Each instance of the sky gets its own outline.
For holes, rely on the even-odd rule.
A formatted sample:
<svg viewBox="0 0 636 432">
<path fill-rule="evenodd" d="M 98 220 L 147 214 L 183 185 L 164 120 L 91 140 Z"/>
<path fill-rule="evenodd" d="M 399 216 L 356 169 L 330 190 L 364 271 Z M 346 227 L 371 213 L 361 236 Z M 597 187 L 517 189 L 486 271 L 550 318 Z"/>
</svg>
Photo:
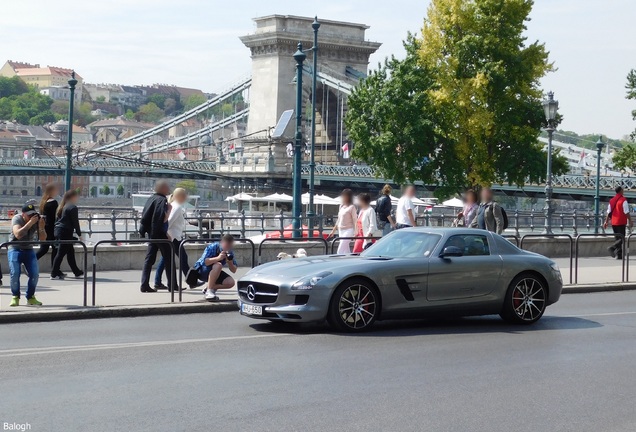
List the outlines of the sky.
<svg viewBox="0 0 636 432">
<path fill-rule="evenodd" d="M 73 68 L 89 83 L 143 84 L 162 83 L 202 89 L 207 92 L 219 92 L 250 74 L 250 51 L 240 42 L 239 36 L 254 32 L 253 17 L 274 14 L 289 14 L 368 24 L 367 38 L 384 44 L 371 59 L 371 68 L 390 55 L 403 56 L 402 41 L 408 31 L 419 32 L 429 4 L 429 0 L 346 0 L 265 1 L 261 0 L 115 0 L 101 1 L 79 0 L 3 0 L 0 9 L 0 64 L 8 59 Z M 621 138 L 636 128 L 630 112 L 636 108 L 636 101 L 626 101 L 624 87 L 629 70 L 636 67 L 636 0 L 536 0 L 527 31 L 529 41 L 538 40 L 545 43 L 558 70 L 542 79 L 542 89 L 554 91 L 564 118 L 561 128 L 579 133 L 602 133 L 612 138 Z"/>
</svg>

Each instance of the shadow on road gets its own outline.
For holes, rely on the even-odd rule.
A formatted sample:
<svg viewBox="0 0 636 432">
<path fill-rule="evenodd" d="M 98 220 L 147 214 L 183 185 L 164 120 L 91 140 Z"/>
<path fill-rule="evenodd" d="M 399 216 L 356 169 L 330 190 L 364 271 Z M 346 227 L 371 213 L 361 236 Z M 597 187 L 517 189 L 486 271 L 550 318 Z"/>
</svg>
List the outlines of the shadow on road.
<svg viewBox="0 0 636 432">
<path fill-rule="evenodd" d="M 341 333 L 335 332 L 326 324 L 277 323 L 262 323 L 252 324 L 250 327 L 259 332 L 304 334 L 327 333 L 348 337 L 402 337 L 428 335 L 455 334 L 474 334 L 495 333 L 522 334 L 530 332 L 562 330 L 579 330 L 603 327 L 600 323 L 583 318 L 569 317 L 545 316 L 535 324 L 529 325 L 513 325 L 506 322 L 497 316 L 487 316 L 483 317 L 475 317 L 436 319 L 408 320 L 393 320 L 376 322 L 370 331 L 359 333 Z"/>
</svg>

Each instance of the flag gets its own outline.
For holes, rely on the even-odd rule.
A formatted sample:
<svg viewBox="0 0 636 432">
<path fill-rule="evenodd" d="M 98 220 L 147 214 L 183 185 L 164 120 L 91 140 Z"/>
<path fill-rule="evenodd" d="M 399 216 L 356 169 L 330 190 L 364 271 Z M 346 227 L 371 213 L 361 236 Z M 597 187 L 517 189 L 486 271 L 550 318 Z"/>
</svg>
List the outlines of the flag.
<svg viewBox="0 0 636 432">
<path fill-rule="evenodd" d="M 186 158 L 186 156 L 182 149 L 178 149 L 177 152 L 178 157 L 182 160 L 185 160 Z"/>
<path fill-rule="evenodd" d="M 28 159 L 29 155 L 29 151 L 28 150 L 24 150 L 23 155 L 24 159 Z"/>
<path fill-rule="evenodd" d="M 343 157 L 345 159 L 349 159 L 350 155 L 349 154 L 349 143 L 347 142 L 346 141 L 342 147 Z"/>
<path fill-rule="evenodd" d="M 579 167 L 584 168 L 586 165 L 585 161 L 586 155 L 584 150 L 581 151 L 580 159 L 578 165 Z"/>
</svg>

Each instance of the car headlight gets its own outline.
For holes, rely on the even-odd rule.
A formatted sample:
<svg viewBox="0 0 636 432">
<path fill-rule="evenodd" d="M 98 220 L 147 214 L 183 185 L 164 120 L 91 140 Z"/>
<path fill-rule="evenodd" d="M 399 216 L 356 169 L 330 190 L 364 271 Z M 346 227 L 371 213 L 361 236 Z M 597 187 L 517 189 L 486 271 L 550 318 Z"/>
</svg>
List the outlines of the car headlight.
<svg viewBox="0 0 636 432">
<path fill-rule="evenodd" d="M 291 286 L 292 290 L 309 290 L 313 288 L 319 281 L 333 273 L 326 271 L 321 273 L 303 278 L 296 282 Z"/>
</svg>

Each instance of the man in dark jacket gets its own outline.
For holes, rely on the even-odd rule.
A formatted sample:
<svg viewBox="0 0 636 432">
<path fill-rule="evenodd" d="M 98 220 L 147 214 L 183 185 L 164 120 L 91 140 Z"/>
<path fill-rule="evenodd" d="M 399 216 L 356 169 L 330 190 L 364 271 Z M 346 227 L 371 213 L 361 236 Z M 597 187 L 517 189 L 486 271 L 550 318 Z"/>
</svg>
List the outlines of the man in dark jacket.
<svg viewBox="0 0 636 432">
<path fill-rule="evenodd" d="M 167 197 L 170 192 L 170 186 L 166 181 L 160 180 L 155 185 L 155 193 L 149 198 L 144 207 L 140 223 L 140 234 L 145 239 L 147 234 L 150 239 L 159 239 L 168 240 L 167 229 L 168 204 Z M 176 273 L 173 267 L 172 256 L 173 254 L 169 243 L 149 243 L 148 246 L 141 277 L 141 292 L 157 292 L 149 284 L 152 267 L 156 260 L 156 256 L 158 251 L 162 254 L 168 275 L 171 275 L 168 281 L 170 290 L 176 290 Z"/>
<path fill-rule="evenodd" d="M 376 201 L 376 211 L 378 226 L 382 231 L 384 236 L 389 233 L 396 227 L 391 213 L 392 211 L 392 206 L 391 197 L 392 189 L 390 185 L 386 184 L 382 190 L 382 196 Z"/>
</svg>

